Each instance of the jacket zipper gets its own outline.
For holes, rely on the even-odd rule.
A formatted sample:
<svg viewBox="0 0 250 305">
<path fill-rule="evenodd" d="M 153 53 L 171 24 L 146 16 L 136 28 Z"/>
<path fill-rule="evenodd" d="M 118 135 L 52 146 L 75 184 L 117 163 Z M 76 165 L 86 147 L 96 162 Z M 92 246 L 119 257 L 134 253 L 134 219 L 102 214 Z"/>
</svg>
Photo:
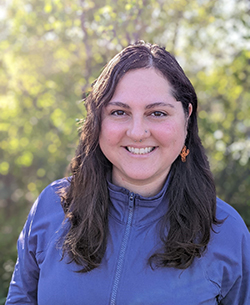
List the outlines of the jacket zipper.
<svg viewBox="0 0 250 305">
<path fill-rule="evenodd" d="M 133 216 L 134 208 L 134 193 L 130 193 L 129 202 L 129 213 L 128 218 L 122 243 L 119 256 L 115 275 L 113 287 L 111 297 L 110 305 L 115 305 L 116 303 L 116 299 L 118 288 L 119 283 L 122 270 L 122 268 L 125 256 L 126 249 L 130 233 L 131 225 Z"/>
</svg>

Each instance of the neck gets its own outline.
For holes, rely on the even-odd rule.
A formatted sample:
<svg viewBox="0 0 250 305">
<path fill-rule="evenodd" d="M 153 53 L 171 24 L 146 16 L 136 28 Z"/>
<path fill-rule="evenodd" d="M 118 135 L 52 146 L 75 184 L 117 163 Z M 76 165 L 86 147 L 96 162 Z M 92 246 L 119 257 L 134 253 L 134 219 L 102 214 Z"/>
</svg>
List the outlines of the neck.
<svg viewBox="0 0 250 305">
<path fill-rule="evenodd" d="M 118 186 L 123 187 L 127 189 L 131 192 L 138 194 L 144 197 L 152 197 L 159 193 L 163 186 L 166 180 L 166 179 L 165 175 L 162 179 L 150 181 L 135 181 L 125 180 L 125 179 L 118 176 L 117 178 L 113 171 L 112 174 L 112 183 Z"/>
</svg>

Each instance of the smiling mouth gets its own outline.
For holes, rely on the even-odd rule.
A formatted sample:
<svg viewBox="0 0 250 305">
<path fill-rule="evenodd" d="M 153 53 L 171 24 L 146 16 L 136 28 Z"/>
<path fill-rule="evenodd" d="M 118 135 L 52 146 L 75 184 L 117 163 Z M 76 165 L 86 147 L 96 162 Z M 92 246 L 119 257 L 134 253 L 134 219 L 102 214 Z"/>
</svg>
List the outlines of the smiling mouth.
<svg viewBox="0 0 250 305">
<path fill-rule="evenodd" d="M 128 147 L 130 146 L 126 147 L 126 148 L 130 153 L 142 155 L 145 154 L 152 152 L 155 148 L 156 147 L 150 147 L 140 148 Z"/>
</svg>

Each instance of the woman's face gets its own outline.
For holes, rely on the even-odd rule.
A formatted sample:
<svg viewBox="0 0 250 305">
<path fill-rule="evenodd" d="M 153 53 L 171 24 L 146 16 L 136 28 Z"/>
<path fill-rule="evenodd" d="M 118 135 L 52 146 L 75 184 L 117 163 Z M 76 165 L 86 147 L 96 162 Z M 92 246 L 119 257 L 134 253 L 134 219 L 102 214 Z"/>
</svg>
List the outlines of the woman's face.
<svg viewBox="0 0 250 305">
<path fill-rule="evenodd" d="M 171 94 L 171 89 L 167 80 L 154 68 L 133 70 L 126 73 L 119 82 L 112 98 L 104 109 L 103 108 L 101 131 L 99 139 L 100 148 L 106 157 L 113 165 L 112 176 L 112 180 L 114 184 L 127 188 L 131 191 L 148 190 L 147 196 L 156 194 L 161 188 L 169 172 L 171 166 L 180 153 L 184 144 L 187 132 L 187 124 L 188 118 L 185 114 L 181 102 L 176 101 Z M 191 114 L 192 108 L 190 103 L 189 108 L 189 115 Z M 138 191 L 145 196 L 146 192 Z"/>
</svg>

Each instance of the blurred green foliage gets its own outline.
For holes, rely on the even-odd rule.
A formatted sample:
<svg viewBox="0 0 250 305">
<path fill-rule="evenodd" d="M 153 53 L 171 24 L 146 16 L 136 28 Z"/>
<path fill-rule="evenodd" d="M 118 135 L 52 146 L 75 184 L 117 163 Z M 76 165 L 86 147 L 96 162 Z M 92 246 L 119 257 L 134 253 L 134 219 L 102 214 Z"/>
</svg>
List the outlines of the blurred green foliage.
<svg viewBox="0 0 250 305">
<path fill-rule="evenodd" d="M 200 104 L 199 109 L 200 134 L 209 157 L 219 196 L 237 208 L 249 227 L 250 223 L 250 86 L 250 10 L 249 0 L 195 0 L 157 0 L 94 0 L 15 0 L 9 1 L 5 0 L 0 3 L 0 160 L 0 305 L 4 302 L 16 258 L 16 241 L 32 203 L 44 187 L 52 181 L 65 175 L 67 166 L 74 153 L 78 136 L 77 119 L 84 118 L 85 112 L 81 97 L 82 93 L 88 90 L 106 62 L 123 47 L 140 39 L 164 46 L 175 55 L 192 81 L 198 94 Z"/>
</svg>

